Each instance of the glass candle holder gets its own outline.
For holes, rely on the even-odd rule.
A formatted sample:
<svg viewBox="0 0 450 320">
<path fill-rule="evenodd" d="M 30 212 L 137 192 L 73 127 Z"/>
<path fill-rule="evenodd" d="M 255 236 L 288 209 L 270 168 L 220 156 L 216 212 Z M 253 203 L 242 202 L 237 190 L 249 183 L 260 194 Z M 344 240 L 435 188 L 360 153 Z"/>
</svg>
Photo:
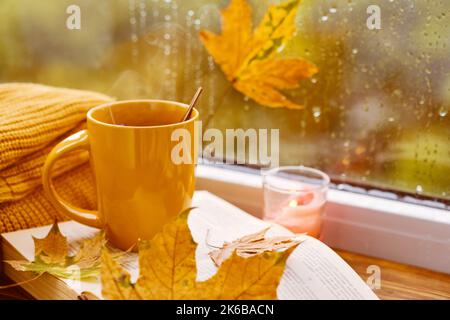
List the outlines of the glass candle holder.
<svg viewBox="0 0 450 320">
<path fill-rule="evenodd" d="M 283 226 L 295 233 L 306 233 L 311 236 L 318 238 L 320 235 L 322 224 L 322 216 L 326 201 L 326 196 L 330 180 L 326 174 L 318 170 L 302 166 L 287 166 L 271 169 L 263 173 L 264 205 L 264 220 L 274 222 Z"/>
</svg>

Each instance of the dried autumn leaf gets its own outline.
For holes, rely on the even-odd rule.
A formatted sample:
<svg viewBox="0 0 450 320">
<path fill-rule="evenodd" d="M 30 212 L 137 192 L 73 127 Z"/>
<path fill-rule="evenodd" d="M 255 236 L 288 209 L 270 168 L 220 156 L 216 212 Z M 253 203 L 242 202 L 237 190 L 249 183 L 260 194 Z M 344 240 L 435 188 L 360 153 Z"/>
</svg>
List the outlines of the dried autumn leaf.
<svg viewBox="0 0 450 320">
<path fill-rule="evenodd" d="M 311 76 L 318 71 L 317 67 L 307 60 L 299 57 L 287 59 L 275 57 L 277 53 L 282 50 L 295 32 L 295 17 L 301 0 L 295 0 L 280 4 L 271 6 L 268 10 L 257 28 L 253 32 L 252 15 L 252 10 L 246 0 L 231 0 L 229 6 L 221 11 L 222 25 L 222 33 L 218 35 L 208 31 L 200 31 L 200 38 L 205 47 L 220 67 L 234 88 L 262 105 L 270 107 L 284 107 L 294 109 L 299 109 L 303 107 L 286 98 L 279 90 L 298 88 L 300 80 Z"/>
<path fill-rule="evenodd" d="M 218 268 L 234 251 L 239 256 L 246 258 L 266 252 L 271 251 L 276 251 L 285 250 L 302 242 L 299 238 L 288 236 L 281 236 L 266 238 L 265 235 L 270 228 L 269 227 L 260 231 L 237 239 L 230 243 L 225 241 L 221 248 L 211 251 L 209 255 Z"/>
<path fill-rule="evenodd" d="M 78 252 L 73 257 L 71 262 L 82 268 L 88 268 L 96 264 L 100 261 L 102 247 L 106 242 L 103 233 L 99 233 L 99 234 L 91 238 L 85 240 L 81 242 Z M 114 258 L 120 257 L 120 254 L 115 254 Z"/>
<path fill-rule="evenodd" d="M 194 297 L 198 299 L 231 300 L 272 300 L 277 299 L 277 288 L 280 280 L 285 268 L 286 261 L 289 256 L 296 247 L 292 247 L 282 252 L 267 252 L 246 258 L 240 257 L 234 252 L 221 266 L 213 277 L 204 282 L 198 282 Z"/>
<path fill-rule="evenodd" d="M 105 242 L 103 233 L 99 233 L 95 237 L 81 241 L 79 251 L 74 255 L 69 255 L 69 248 L 67 238 L 61 234 L 56 220 L 45 238 L 40 239 L 33 237 L 35 248 L 35 258 L 32 262 L 24 260 L 12 260 L 4 261 L 19 271 L 31 271 L 40 274 L 46 272 L 61 278 L 76 279 L 85 279 L 97 276 L 100 269 L 100 257 L 102 248 Z"/>
<path fill-rule="evenodd" d="M 295 247 L 295 245 L 283 252 L 267 252 L 255 255 L 249 258 L 243 258 L 234 253 L 222 265 L 214 276 L 207 280 L 200 282 L 196 281 L 197 268 L 195 258 L 195 251 L 197 246 L 193 240 L 187 222 L 189 210 L 182 213 L 174 220 L 166 225 L 163 230 L 150 241 L 141 242 L 139 246 L 139 265 L 140 273 L 136 283 L 131 282 L 129 273 L 114 260 L 108 250 L 104 249 L 102 255 L 102 266 L 101 277 L 103 297 L 107 299 L 272 299 L 276 298 L 276 290 L 284 269 L 286 260 Z"/>
</svg>

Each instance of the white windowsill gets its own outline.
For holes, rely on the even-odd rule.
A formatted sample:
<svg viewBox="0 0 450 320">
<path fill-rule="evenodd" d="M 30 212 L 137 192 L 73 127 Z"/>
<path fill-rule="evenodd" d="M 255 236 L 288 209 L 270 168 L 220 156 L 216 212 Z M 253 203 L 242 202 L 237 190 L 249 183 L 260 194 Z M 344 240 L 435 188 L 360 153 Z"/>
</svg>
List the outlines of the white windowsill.
<svg viewBox="0 0 450 320">
<path fill-rule="evenodd" d="M 450 273 L 450 211 L 397 201 L 379 198 L 372 196 L 336 190 L 330 190 L 328 196 L 328 202 L 324 218 L 324 224 L 322 240 L 331 247 L 407 264 L 413 265 L 441 272 Z M 197 189 L 210 191 L 248 212 L 260 217 L 262 212 L 262 184 L 260 176 L 228 169 L 204 165 L 197 165 Z"/>
</svg>

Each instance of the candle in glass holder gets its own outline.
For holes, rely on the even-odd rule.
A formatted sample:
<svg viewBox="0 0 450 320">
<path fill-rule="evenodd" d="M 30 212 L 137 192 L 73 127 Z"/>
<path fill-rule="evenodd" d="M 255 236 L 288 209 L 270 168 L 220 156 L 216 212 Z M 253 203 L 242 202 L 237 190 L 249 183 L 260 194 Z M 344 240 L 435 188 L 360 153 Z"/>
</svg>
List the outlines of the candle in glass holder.
<svg viewBox="0 0 450 320">
<path fill-rule="evenodd" d="M 322 223 L 322 214 L 325 203 L 325 201 L 320 200 L 320 195 L 311 192 L 303 196 L 299 196 L 288 201 L 287 205 L 283 206 L 273 219 L 274 222 L 284 226 L 295 233 L 306 233 L 311 236 L 315 237 L 319 237 Z"/>
<path fill-rule="evenodd" d="M 270 170 L 264 174 L 264 219 L 274 222 L 283 226 L 295 233 L 306 233 L 311 236 L 319 238 L 322 224 L 322 215 L 326 201 L 326 192 L 328 187 L 329 179 L 327 175 L 317 170 L 303 167 L 283 167 Z"/>
</svg>

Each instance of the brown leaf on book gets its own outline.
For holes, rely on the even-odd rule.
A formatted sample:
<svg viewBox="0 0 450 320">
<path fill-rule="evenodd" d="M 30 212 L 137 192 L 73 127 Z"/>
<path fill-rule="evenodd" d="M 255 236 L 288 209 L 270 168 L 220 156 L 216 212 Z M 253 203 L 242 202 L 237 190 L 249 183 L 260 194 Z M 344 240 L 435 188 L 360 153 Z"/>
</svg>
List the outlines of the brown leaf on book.
<svg viewBox="0 0 450 320">
<path fill-rule="evenodd" d="M 133 284 L 129 273 L 113 259 L 108 249 L 104 249 L 102 255 L 102 268 L 101 272 L 102 292 L 103 297 L 107 299 L 273 299 L 277 297 L 276 290 L 285 267 L 286 259 L 295 248 L 295 244 L 283 252 L 267 252 L 246 258 L 239 256 L 234 252 L 222 265 L 214 276 L 207 280 L 200 282 L 196 281 L 197 271 L 195 253 L 197 245 L 193 240 L 187 222 L 189 210 L 186 210 L 170 223 L 166 224 L 162 231 L 155 236 L 151 241 L 142 241 L 139 245 L 139 265 L 140 273 L 137 281 Z"/>
<path fill-rule="evenodd" d="M 279 91 L 281 90 L 299 88 L 299 80 L 313 76 L 318 70 L 314 64 L 305 59 L 299 57 L 287 58 L 277 58 L 276 54 L 281 51 L 295 33 L 295 18 L 301 0 L 293 0 L 283 3 L 270 6 L 258 27 L 253 31 L 252 10 L 246 0 L 231 0 L 230 5 L 221 12 L 222 26 L 222 34 L 216 34 L 209 31 L 200 31 L 200 38 L 207 50 L 222 70 L 235 89 L 264 106 L 273 107 L 284 107 L 294 109 L 299 109 L 303 107 L 290 100 Z"/>
<path fill-rule="evenodd" d="M 90 239 L 86 239 L 80 243 L 80 247 L 78 251 L 75 255 L 70 255 L 67 239 L 60 231 L 56 220 L 45 238 L 40 239 L 33 237 L 35 248 L 35 258 L 33 262 L 22 260 L 10 260 L 4 261 L 19 271 L 30 271 L 39 274 L 46 272 L 58 277 L 72 279 L 84 279 L 94 277 L 98 275 L 100 268 L 100 262 L 101 250 L 105 243 L 105 239 L 102 232 Z"/>
<path fill-rule="evenodd" d="M 298 237 L 286 236 L 280 236 L 268 238 L 265 237 L 266 232 L 271 228 L 269 227 L 257 232 L 237 239 L 230 243 L 225 241 L 221 248 L 211 251 L 209 255 L 217 267 L 220 267 L 225 259 L 226 260 L 234 251 L 238 257 L 239 256 L 246 258 L 266 252 L 285 250 L 302 242 Z"/>
</svg>

